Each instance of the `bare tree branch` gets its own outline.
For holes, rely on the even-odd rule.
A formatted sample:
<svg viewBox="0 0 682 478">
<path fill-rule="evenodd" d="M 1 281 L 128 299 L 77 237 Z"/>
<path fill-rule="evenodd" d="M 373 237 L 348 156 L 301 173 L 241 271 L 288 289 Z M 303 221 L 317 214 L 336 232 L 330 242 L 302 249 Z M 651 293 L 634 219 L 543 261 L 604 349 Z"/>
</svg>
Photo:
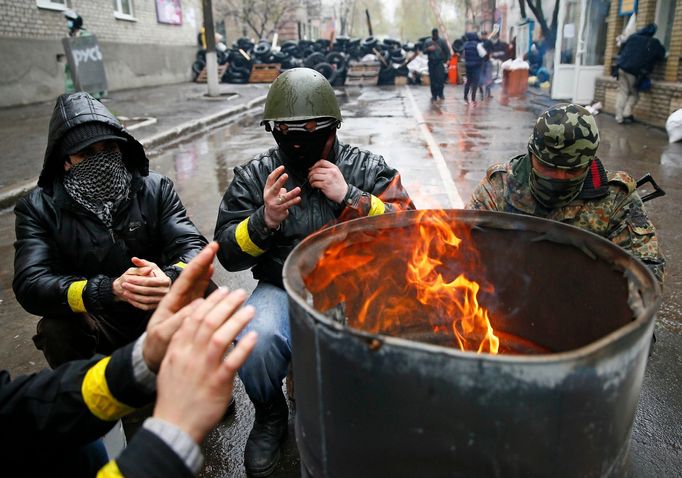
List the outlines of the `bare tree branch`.
<svg viewBox="0 0 682 478">
<path fill-rule="evenodd" d="M 214 3 L 216 12 L 224 18 L 229 17 L 233 18 L 238 24 L 246 25 L 251 32 L 259 39 L 272 35 L 281 24 L 284 18 L 294 13 L 306 0 L 215 0 Z"/>
</svg>

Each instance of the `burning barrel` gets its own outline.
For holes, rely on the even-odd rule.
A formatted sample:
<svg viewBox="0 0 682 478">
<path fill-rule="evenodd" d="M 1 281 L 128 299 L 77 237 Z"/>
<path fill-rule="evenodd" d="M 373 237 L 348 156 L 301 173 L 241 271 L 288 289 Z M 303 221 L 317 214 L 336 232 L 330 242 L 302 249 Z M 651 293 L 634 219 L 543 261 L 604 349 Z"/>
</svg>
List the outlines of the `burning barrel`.
<svg viewBox="0 0 682 478">
<path fill-rule="evenodd" d="M 451 210 L 445 211 L 414 211 L 352 220 L 316 233 L 294 248 L 284 267 L 284 282 L 290 301 L 296 407 L 296 435 L 304 474 L 325 477 L 395 476 L 462 477 L 618 476 L 624 471 L 632 428 L 661 292 L 653 276 L 644 265 L 608 241 L 574 227 L 530 217 L 488 212 Z"/>
</svg>

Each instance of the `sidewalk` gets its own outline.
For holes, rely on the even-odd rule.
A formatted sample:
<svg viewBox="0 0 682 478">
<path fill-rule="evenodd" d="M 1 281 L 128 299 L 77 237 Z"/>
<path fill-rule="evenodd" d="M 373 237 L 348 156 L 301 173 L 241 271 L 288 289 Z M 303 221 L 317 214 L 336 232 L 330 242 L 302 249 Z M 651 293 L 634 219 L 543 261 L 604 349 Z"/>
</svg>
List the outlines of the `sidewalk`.
<svg viewBox="0 0 682 478">
<path fill-rule="evenodd" d="M 148 153 L 154 148 L 217 123 L 223 122 L 233 116 L 260 105 L 264 102 L 269 84 L 246 84 L 242 85 L 220 84 L 220 98 L 206 98 L 207 88 L 206 84 L 182 83 L 112 92 L 103 102 L 116 116 L 131 119 L 122 121 L 134 137 L 142 142 Z M 0 159 L 3 173 L 0 177 L 0 209 L 12 206 L 16 199 L 35 186 L 42 166 L 47 140 L 48 127 L 55 101 L 50 101 L 29 105 L 0 109 L 0 129 L 3 133 L 3 147 Z"/>
</svg>

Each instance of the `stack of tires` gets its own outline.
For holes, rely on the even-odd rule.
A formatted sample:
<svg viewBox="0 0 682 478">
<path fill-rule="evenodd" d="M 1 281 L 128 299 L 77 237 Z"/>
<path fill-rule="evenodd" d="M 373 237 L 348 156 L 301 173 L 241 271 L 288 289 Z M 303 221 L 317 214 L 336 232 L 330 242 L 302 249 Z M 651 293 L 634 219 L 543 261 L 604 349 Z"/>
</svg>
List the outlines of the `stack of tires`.
<svg viewBox="0 0 682 478">
<path fill-rule="evenodd" d="M 341 86 L 345 83 L 349 60 L 360 61 L 368 55 L 379 55 L 382 66 L 379 84 L 393 84 L 396 77 L 407 73 L 407 69 L 404 65 L 406 58 L 406 51 L 415 50 L 415 45 L 411 44 L 403 46 L 399 41 L 391 39 L 380 41 L 377 37 L 355 38 L 340 36 L 332 42 L 326 39 L 290 41 L 285 41 L 277 48 L 273 48 L 271 44 L 265 40 L 255 43 L 245 37 L 241 38 L 229 49 L 218 53 L 218 64 L 230 64 L 222 78 L 222 82 L 235 83 L 247 83 L 254 64 L 280 64 L 282 70 L 300 67 L 307 67 L 317 70 L 335 86 Z M 193 78 L 197 77 L 205 65 L 205 50 L 198 53 L 192 68 Z"/>
</svg>

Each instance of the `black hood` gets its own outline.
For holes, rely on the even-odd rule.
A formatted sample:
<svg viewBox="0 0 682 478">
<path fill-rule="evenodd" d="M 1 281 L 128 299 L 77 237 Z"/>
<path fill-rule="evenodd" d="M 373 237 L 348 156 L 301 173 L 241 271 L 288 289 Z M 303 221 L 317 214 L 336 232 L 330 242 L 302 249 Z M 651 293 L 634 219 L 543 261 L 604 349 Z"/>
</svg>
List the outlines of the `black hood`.
<svg viewBox="0 0 682 478">
<path fill-rule="evenodd" d="M 657 28 L 656 24 L 652 23 L 651 23 L 642 28 L 636 32 L 636 34 L 645 36 L 652 37 L 654 36 L 657 30 Z"/>
<path fill-rule="evenodd" d="M 48 141 L 43 166 L 37 185 L 43 188 L 50 189 L 55 178 L 63 175 L 63 167 L 64 157 L 60 155 L 59 144 L 66 133 L 77 125 L 89 122 L 98 122 L 106 124 L 117 130 L 121 137 L 127 139 L 126 143 L 122 145 L 123 156 L 125 164 L 131 172 L 138 172 L 143 176 L 147 176 L 149 172 L 149 162 L 142 145 L 126 131 L 114 115 L 100 102 L 84 91 L 70 94 L 63 94 L 58 97 L 49 125 Z"/>
</svg>

